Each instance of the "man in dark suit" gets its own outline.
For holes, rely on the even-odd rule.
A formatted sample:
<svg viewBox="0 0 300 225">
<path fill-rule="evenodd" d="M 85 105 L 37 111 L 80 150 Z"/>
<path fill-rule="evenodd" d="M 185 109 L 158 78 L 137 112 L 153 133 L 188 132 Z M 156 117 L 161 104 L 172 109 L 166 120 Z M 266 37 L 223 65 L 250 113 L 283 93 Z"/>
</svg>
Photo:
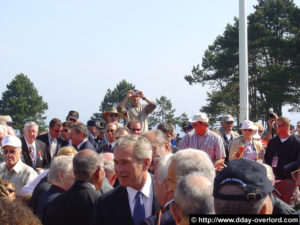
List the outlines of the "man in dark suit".
<svg viewBox="0 0 300 225">
<path fill-rule="evenodd" d="M 37 139 L 45 143 L 47 148 L 47 161 L 50 163 L 53 157 L 56 156 L 57 153 L 60 148 L 64 145 L 61 139 L 59 139 L 59 137 L 61 133 L 62 128 L 62 124 L 60 120 L 56 118 L 55 118 L 51 120 L 49 124 L 49 130 L 47 133 L 37 136 Z"/>
<path fill-rule="evenodd" d="M 22 145 L 22 159 L 24 163 L 33 168 L 38 172 L 42 172 L 44 168 L 45 169 L 49 167 L 49 163 L 47 159 L 46 145 L 42 141 L 36 140 L 36 139 L 38 132 L 38 126 L 35 122 L 31 121 L 32 122 L 27 122 L 24 126 L 23 133 L 24 137 L 21 139 Z"/>
<path fill-rule="evenodd" d="M 94 146 L 88 139 L 88 130 L 84 124 L 82 123 L 74 123 L 76 124 L 72 124 L 70 128 L 71 128 L 71 137 L 73 146 L 76 146 L 77 150 L 80 151 L 86 149 L 88 149 L 96 151 L 95 147 Z"/>
<path fill-rule="evenodd" d="M 73 158 L 73 169 L 75 177 L 75 183 L 69 190 L 61 194 L 50 203 L 46 209 L 45 214 L 44 225 L 83 225 L 90 224 L 92 216 L 94 201 L 102 194 L 98 191 L 101 187 L 105 176 L 103 166 L 104 168 L 102 157 L 92 150 L 82 150 Z"/>
<path fill-rule="evenodd" d="M 138 225 L 147 217 L 151 216 L 160 208 L 153 190 L 153 182 L 148 170 L 151 162 L 152 152 L 151 145 L 147 139 L 138 135 L 130 135 L 121 138 L 116 141 L 114 152 L 115 170 L 120 183 L 120 186 L 98 198 L 95 203 L 92 222 L 93 225 Z"/>
<path fill-rule="evenodd" d="M 113 153 L 113 149 L 115 144 L 115 133 L 117 129 L 117 127 L 116 123 L 112 122 L 111 122 L 107 124 L 105 130 L 105 134 L 107 141 L 107 143 L 103 144 L 100 148 L 98 152 L 101 153 L 109 152 Z"/>
<path fill-rule="evenodd" d="M 70 156 L 61 155 L 56 157 L 52 160 L 50 168 L 47 177 L 48 175 L 48 182 L 52 184 L 49 190 L 43 194 L 41 198 L 39 199 L 38 206 L 36 210 L 36 214 L 41 221 L 43 221 L 44 217 L 44 212 L 48 204 L 58 196 L 62 193 L 70 189 L 72 185 L 73 185 L 75 180 L 73 170 L 73 158 L 74 157 Z"/>
</svg>

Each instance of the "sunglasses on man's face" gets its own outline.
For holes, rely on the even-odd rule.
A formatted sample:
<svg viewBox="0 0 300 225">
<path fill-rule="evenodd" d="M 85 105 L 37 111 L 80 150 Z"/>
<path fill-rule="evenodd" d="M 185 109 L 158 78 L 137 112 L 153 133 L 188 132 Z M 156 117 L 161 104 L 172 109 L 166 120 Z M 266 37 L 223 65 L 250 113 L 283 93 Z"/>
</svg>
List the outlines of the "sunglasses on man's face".
<svg viewBox="0 0 300 225">
<path fill-rule="evenodd" d="M 118 117 L 118 114 L 110 114 L 110 117 Z"/>
</svg>

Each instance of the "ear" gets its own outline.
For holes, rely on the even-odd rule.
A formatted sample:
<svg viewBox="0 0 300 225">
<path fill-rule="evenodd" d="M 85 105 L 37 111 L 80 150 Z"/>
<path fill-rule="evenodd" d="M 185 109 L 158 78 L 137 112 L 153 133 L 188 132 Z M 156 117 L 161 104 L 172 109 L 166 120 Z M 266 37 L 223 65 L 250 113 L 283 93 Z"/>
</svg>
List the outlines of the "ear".
<svg viewBox="0 0 300 225">
<path fill-rule="evenodd" d="M 164 144 L 166 151 L 166 152 L 170 152 L 171 154 L 171 149 L 170 145 L 166 140 Z"/>
<path fill-rule="evenodd" d="M 176 224 L 180 224 L 181 220 L 181 214 L 178 208 L 174 202 L 173 201 L 170 205 L 170 210 L 173 217 L 176 223 Z"/>
<path fill-rule="evenodd" d="M 145 158 L 144 161 L 144 166 L 143 171 L 148 171 L 148 170 L 150 166 L 151 162 L 150 158 Z"/>
</svg>

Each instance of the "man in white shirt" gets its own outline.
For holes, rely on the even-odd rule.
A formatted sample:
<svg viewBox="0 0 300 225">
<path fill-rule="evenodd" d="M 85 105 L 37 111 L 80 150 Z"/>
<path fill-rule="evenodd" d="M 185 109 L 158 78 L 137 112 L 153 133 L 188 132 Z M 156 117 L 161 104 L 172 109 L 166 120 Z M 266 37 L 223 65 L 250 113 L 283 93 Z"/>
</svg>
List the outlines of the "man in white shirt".
<svg viewBox="0 0 300 225">
<path fill-rule="evenodd" d="M 22 154 L 21 143 L 20 139 L 18 137 L 10 135 L 6 135 L 2 140 L 3 154 L 5 158 L 5 162 L 1 163 L 0 166 L 0 177 L 4 180 L 10 180 L 16 187 L 16 195 L 20 195 L 21 188 L 27 183 L 37 177 L 37 173 L 30 167 L 23 163 L 20 158 Z"/>
<path fill-rule="evenodd" d="M 152 154 L 152 150 L 151 145 L 147 139 L 138 135 L 128 135 L 117 140 L 114 149 L 114 155 L 115 169 L 120 185 L 111 192 L 98 199 L 95 204 L 92 224 L 99 224 L 104 225 L 108 224 L 139 225 L 145 218 L 150 216 L 160 208 L 153 190 L 153 182 L 148 170 L 151 162 Z"/>
</svg>

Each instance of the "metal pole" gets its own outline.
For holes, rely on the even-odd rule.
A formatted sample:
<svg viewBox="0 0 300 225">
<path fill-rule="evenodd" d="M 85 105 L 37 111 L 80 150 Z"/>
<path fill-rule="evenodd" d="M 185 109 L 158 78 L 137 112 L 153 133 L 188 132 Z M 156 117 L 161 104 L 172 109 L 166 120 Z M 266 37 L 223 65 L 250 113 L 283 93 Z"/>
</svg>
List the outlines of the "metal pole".
<svg viewBox="0 0 300 225">
<path fill-rule="evenodd" d="M 246 0 L 239 0 L 239 70 L 240 92 L 240 123 L 245 120 L 250 118 L 249 117 L 249 110 L 248 89 L 248 57 L 247 26 L 246 5 Z"/>
</svg>

